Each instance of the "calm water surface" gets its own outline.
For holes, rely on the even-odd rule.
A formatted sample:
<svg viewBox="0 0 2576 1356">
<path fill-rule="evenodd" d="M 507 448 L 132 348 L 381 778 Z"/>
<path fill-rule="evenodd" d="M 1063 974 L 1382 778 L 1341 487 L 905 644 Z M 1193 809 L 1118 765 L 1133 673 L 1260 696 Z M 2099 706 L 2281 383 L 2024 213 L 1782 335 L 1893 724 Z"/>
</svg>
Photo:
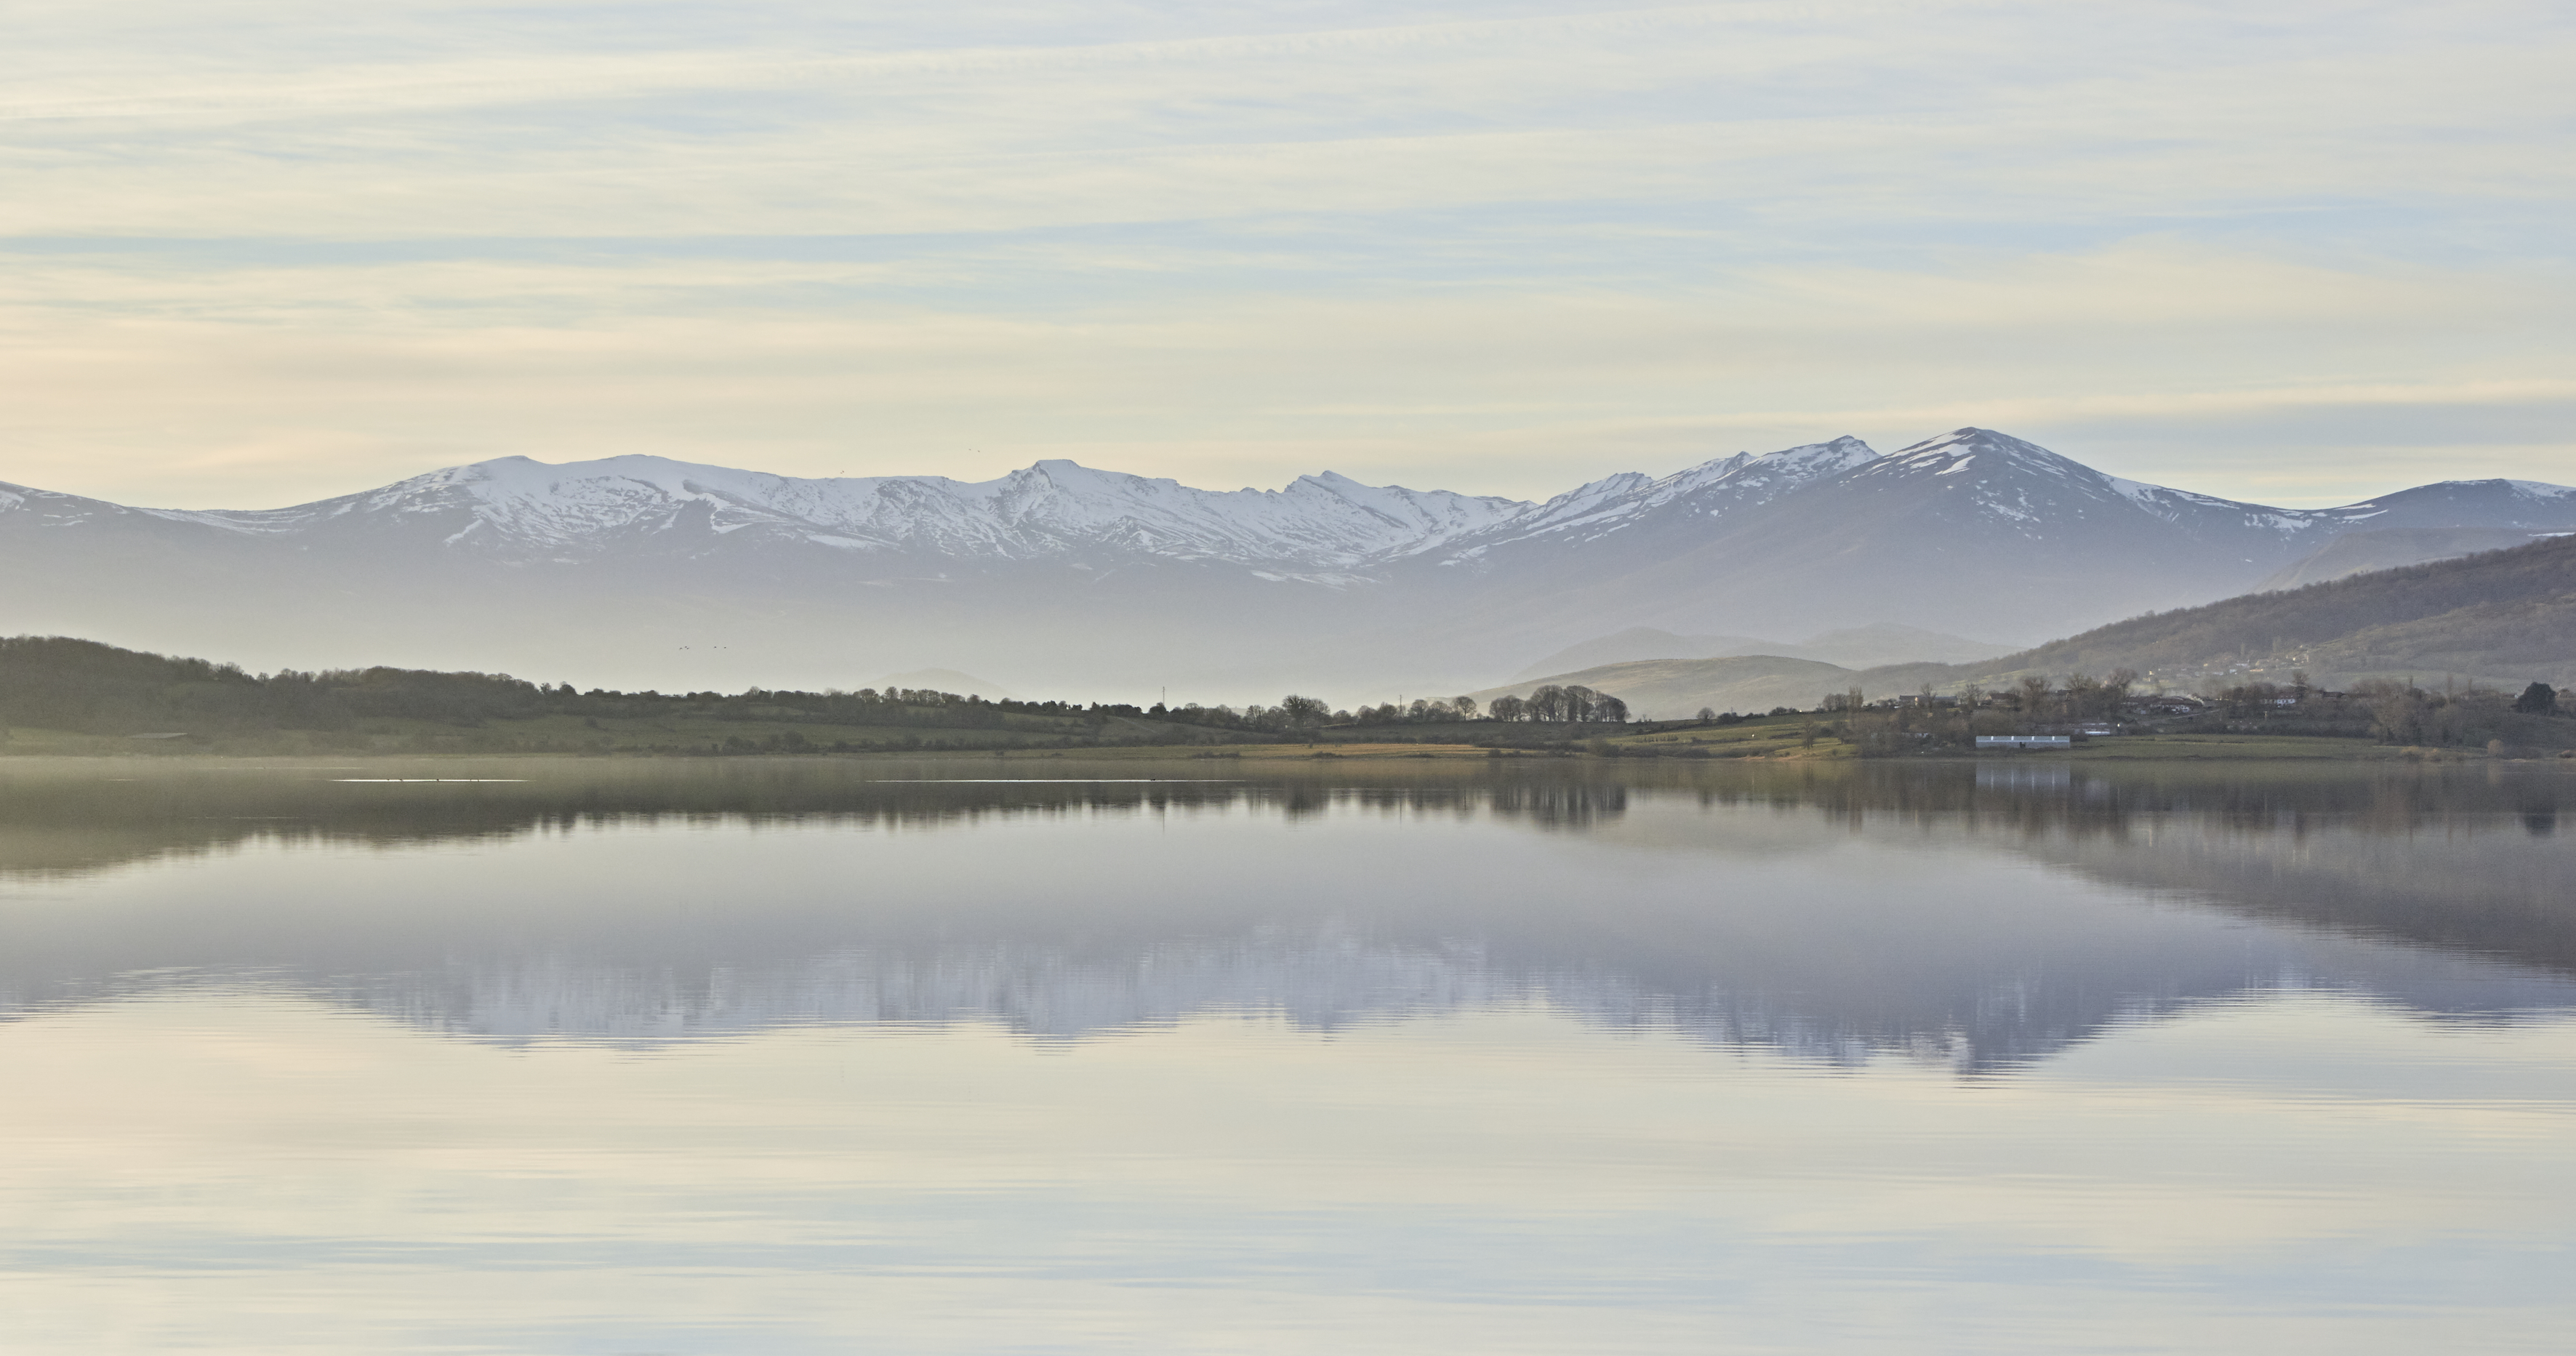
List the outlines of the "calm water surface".
<svg viewBox="0 0 2576 1356">
<path fill-rule="evenodd" d="M 2576 778 L 2554 767 L 2073 770 L 2047 760 L 1909 767 L 789 761 L 200 766 L 0 760 L 0 1352 L 919 1353 L 1060 1352 L 2566 1352 L 2576 1342 Z"/>
</svg>

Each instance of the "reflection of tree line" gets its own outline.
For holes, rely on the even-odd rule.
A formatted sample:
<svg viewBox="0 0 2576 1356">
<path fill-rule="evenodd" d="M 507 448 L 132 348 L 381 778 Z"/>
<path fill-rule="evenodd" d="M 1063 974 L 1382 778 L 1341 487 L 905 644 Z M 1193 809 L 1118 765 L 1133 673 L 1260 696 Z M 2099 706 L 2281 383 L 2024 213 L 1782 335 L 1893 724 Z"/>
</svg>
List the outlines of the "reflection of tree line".
<svg viewBox="0 0 2576 1356">
<path fill-rule="evenodd" d="M 2576 777 L 2549 770 L 2505 777 L 2480 769 L 2419 768 L 2304 770 L 2288 768 L 2074 771 L 2065 764 L 2020 760 L 1968 765 L 1850 765 L 1773 772 L 1760 776 L 1700 780 L 1702 803 L 1810 807 L 1846 817 L 1874 813 L 1963 819 L 1983 828 L 2122 837 L 2169 816 L 2188 815 L 2237 833 L 2300 835 L 2325 826 L 2374 834 L 2406 836 L 2440 824 L 2482 830 L 2509 816 L 2533 837 L 2551 836 L 2565 807 L 2576 802 Z"/>
<path fill-rule="evenodd" d="M 1541 778 L 1495 782 L 1443 780 L 1357 786 L 1307 778 L 1236 782 L 1014 782 L 866 781 L 790 765 L 580 781 L 550 779 L 517 784 L 342 784 L 321 775 L 154 776 L 121 783 L 90 777 L 0 778 L 0 874 L 80 872 L 159 855 L 205 851 L 251 842 L 405 844 L 488 837 L 505 838 L 627 821 L 743 819 L 871 827 L 928 827 L 1080 813 L 1143 814 L 1245 809 L 1302 819 L 1337 811 L 1487 813 L 1548 826 L 1577 826 L 1624 811 L 1630 788 L 1622 782 Z"/>
<path fill-rule="evenodd" d="M 1856 820 L 1873 815 L 1963 821 L 1982 833 L 2124 837 L 2181 815 L 2236 833 L 2300 837 L 2319 829 L 2401 836 L 2444 825 L 2485 832 L 2505 818 L 2536 838 L 2553 834 L 2576 791 L 2576 777 L 2417 768 L 2380 771 L 2186 768 L 2094 775 L 2034 761 L 1968 764 L 1627 765 L 1578 762 L 1469 772 L 1423 767 L 1296 769 L 1237 780 L 963 781 L 978 765 L 961 761 L 906 768 L 921 780 L 863 780 L 844 765 L 808 763 L 548 765 L 522 784 L 336 784 L 328 772 L 167 774 L 145 765 L 134 780 L 111 782 L 90 773 L 0 777 L 0 873 L 86 871 L 152 856 L 255 842 L 361 842 L 384 845 L 525 834 L 663 817 L 776 819 L 857 826 L 930 826 L 1081 813 L 1160 813 L 1245 809 L 1299 819 L 1337 812 L 1490 814 L 1550 828 L 1576 828 L 1623 816 L 1633 795 L 1689 795 L 1705 805 L 1766 805 Z"/>
</svg>

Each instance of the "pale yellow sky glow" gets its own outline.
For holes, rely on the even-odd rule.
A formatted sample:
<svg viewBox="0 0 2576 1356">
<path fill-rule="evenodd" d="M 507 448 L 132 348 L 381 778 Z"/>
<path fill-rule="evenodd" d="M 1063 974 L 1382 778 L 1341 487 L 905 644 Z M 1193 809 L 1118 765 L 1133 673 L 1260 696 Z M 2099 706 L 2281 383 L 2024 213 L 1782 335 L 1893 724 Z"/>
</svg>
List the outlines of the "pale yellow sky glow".
<svg viewBox="0 0 2576 1356">
<path fill-rule="evenodd" d="M 2427 479 L 2499 475 L 2576 482 L 2576 275 L 2566 249 L 2576 21 L 2544 4 L 2051 7 L 2029 3 L 1607 6 L 1531 4 L 945 7 L 938 16 L 762 5 L 711 15 L 649 6 L 0 6 L 33 41 L 0 105 L 1 479 L 154 506 L 260 507 L 343 493 L 458 461 L 644 452 L 801 475 L 933 473 L 980 479 L 1052 455 L 1227 489 L 1329 468 L 1366 480 L 1535 497 L 1596 476 L 1854 433 L 1886 449 L 1968 422 L 2008 429 L 2121 475 L 2280 504 L 2340 503 Z"/>
</svg>

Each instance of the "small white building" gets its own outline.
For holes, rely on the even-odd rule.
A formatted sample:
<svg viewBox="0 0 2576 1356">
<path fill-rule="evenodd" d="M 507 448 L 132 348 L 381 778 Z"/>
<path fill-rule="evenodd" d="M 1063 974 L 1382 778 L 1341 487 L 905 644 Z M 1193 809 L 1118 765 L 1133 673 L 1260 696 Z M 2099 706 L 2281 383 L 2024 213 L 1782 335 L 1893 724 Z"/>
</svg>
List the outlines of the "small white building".
<svg viewBox="0 0 2576 1356">
<path fill-rule="evenodd" d="M 1976 737 L 1975 744 L 1978 749 L 2014 749 L 2061 750 L 2071 749 L 2071 735 L 1988 735 Z"/>
</svg>

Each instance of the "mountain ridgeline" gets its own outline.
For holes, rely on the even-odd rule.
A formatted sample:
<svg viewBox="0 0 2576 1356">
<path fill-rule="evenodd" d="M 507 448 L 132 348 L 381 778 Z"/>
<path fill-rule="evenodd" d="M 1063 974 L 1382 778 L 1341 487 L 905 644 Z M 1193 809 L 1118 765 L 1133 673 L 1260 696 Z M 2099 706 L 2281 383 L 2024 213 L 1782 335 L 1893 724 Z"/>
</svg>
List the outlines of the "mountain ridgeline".
<svg viewBox="0 0 2576 1356">
<path fill-rule="evenodd" d="M 0 484 L 0 563 L 15 585 L 0 603 L 0 632 L 81 634 L 142 649 L 219 654 L 262 668 L 335 669 L 365 663 L 547 674 L 591 685 L 701 691 L 766 684 L 819 690 L 890 672 L 942 668 L 988 674 L 1016 689 L 1123 701 L 1163 689 L 1217 702 L 1288 690 L 1458 692 L 1620 631 L 1658 632 L 1718 653 L 1750 636 L 1808 636 L 1790 657 L 1837 667 L 1900 658 L 1954 661 L 2246 592 L 2356 533 L 2489 533 L 2393 545 L 2390 550 L 2473 549 L 2536 532 L 2576 530 L 2576 490 L 2513 480 L 2442 482 L 2331 510 L 2281 510 L 2121 480 L 2002 433 L 1967 428 L 1884 456 L 1854 438 L 1712 460 L 1666 476 L 1615 475 L 1542 502 L 1366 486 L 1327 472 L 1274 491 L 1209 491 L 1052 460 L 979 484 L 934 477 L 799 479 L 635 456 L 551 466 L 515 457 L 447 469 L 362 493 L 274 511 L 200 511 L 137 508 Z"/>
</svg>

